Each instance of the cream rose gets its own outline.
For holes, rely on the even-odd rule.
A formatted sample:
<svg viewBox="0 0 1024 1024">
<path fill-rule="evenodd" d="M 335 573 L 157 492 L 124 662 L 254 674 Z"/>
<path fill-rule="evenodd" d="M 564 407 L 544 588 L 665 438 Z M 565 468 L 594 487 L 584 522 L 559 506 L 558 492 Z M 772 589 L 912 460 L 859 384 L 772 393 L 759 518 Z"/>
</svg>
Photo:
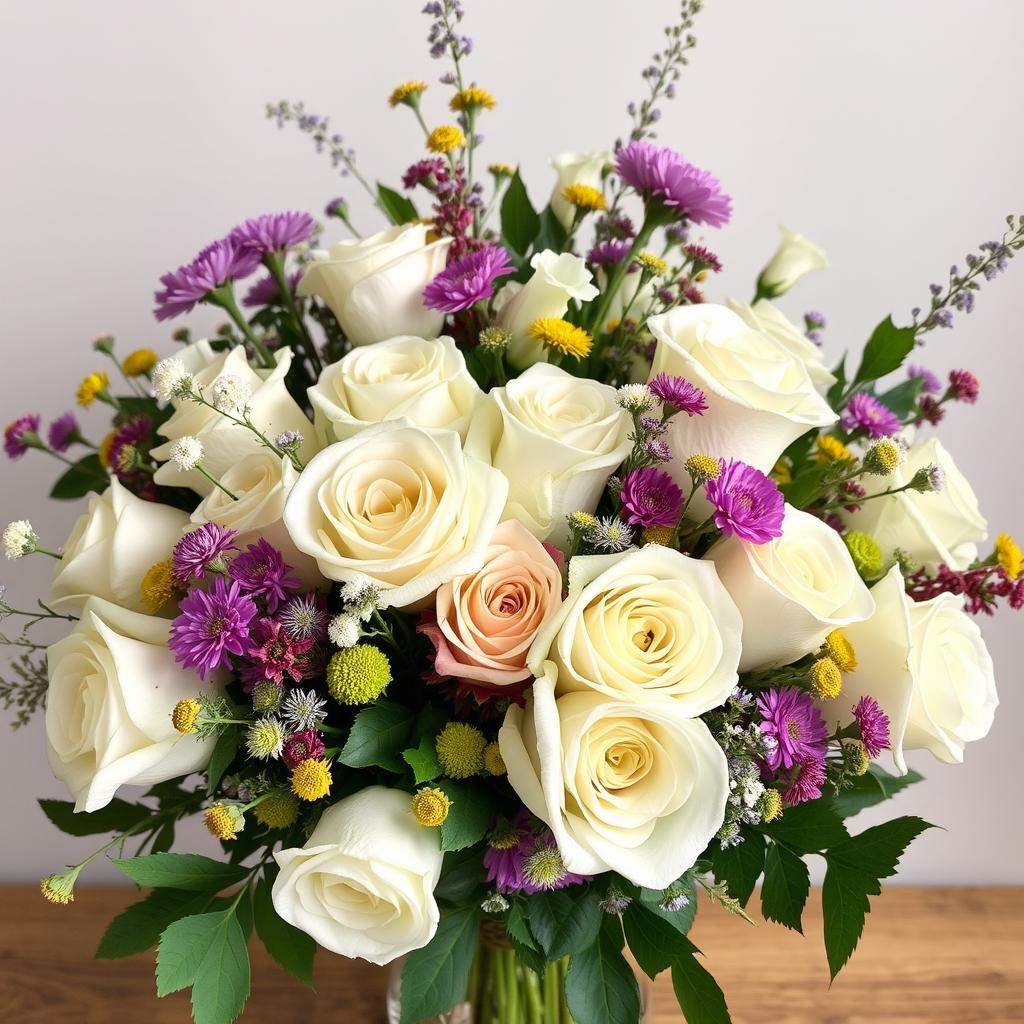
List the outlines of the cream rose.
<svg viewBox="0 0 1024 1024">
<path fill-rule="evenodd" d="M 177 664 L 168 646 L 169 622 L 131 611 L 93 597 L 84 606 L 80 620 L 70 634 L 47 649 L 49 684 L 45 722 L 50 769 L 67 787 L 76 802 L 75 811 L 92 812 L 106 805 L 122 785 L 148 786 L 199 771 L 207 766 L 215 742 L 176 732 L 170 716 L 178 701 L 196 695 L 196 673 Z"/>
<path fill-rule="evenodd" d="M 402 336 L 352 350 L 339 361 L 325 368 L 316 385 L 308 390 L 318 435 L 324 444 L 347 439 L 368 425 L 403 417 L 418 425 L 456 430 L 464 439 L 473 410 L 484 396 L 467 368 L 464 356 L 449 336 L 428 340 L 410 336 Z"/>
<path fill-rule="evenodd" d="M 874 602 L 838 533 L 817 517 L 786 504 L 782 536 L 759 546 L 730 535 L 714 546 L 707 556 L 717 567 L 719 577 L 738 607 L 743 620 L 741 672 L 788 664 L 816 650 L 830 631 L 869 619 L 874 611 Z"/>
<path fill-rule="evenodd" d="M 652 698 L 670 698 L 677 714 L 693 718 L 722 704 L 736 685 L 743 622 L 740 613 L 710 562 L 690 558 L 673 549 L 654 545 L 621 554 L 575 557 L 569 565 L 569 593 L 562 608 L 539 633 L 530 654 L 529 666 L 540 676 L 548 660 L 556 666 L 557 692 L 596 691 L 607 697 L 639 702 Z"/>
<path fill-rule="evenodd" d="M 564 198 L 563 193 L 568 186 L 579 184 L 600 189 L 604 168 L 611 163 L 612 156 L 607 150 L 594 152 L 569 152 L 561 154 L 549 161 L 551 167 L 556 172 L 557 178 L 550 200 L 551 210 L 566 230 L 570 229 L 574 216 L 574 207 Z"/>
<path fill-rule="evenodd" d="M 842 695 L 822 708 L 828 721 L 846 724 L 857 701 L 864 695 L 874 697 L 890 720 L 890 745 L 897 770 L 906 774 L 906 750 L 927 749 L 942 763 L 962 763 L 965 744 L 988 735 L 998 703 L 992 662 L 976 621 L 963 610 L 962 599 L 947 593 L 918 604 L 906 595 L 900 568 L 896 565 L 872 589 L 877 611 L 871 619 L 843 630 L 855 648 L 859 666 L 845 680 Z"/>
<path fill-rule="evenodd" d="M 593 511 L 610 475 L 631 450 L 631 417 L 619 406 L 615 389 L 590 379 L 574 377 L 560 368 L 538 363 L 503 387 L 492 389 L 473 417 L 465 450 L 501 470 L 511 483 L 506 516 L 518 518 L 540 539 L 562 546 L 569 535 L 565 515 L 578 510 Z"/>
<path fill-rule="evenodd" d="M 408 793 L 372 785 L 326 809 L 304 847 L 280 850 L 273 855 L 281 869 L 272 889 L 273 905 L 281 918 L 311 936 L 322 947 L 340 955 L 382 965 L 429 943 L 437 928 L 440 913 L 432 891 L 439 879 L 443 857 L 434 831 L 419 826 L 413 817 Z"/>
<path fill-rule="evenodd" d="M 434 669 L 440 676 L 474 681 L 488 687 L 501 687 L 523 682 L 533 676 L 526 659 L 537 632 L 557 610 L 562 602 L 562 580 L 558 566 L 543 545 L 516 519 L 499 523 L 486 550 L 483 563 L 476 572 L 455 578 L 439 587 L 436 597 L 436 622 L 424 623 L 420 628 L 435 646 Z"/>
<path fill-rule="evenodd" d="M 828 267 L 828 261 L 825 252 L 804 236 L 780 225 L 780 241 L 774 254 L 759 276 L 757 290 L 759 297 L 775 298 L 788 291 L 802 277 L 809 272 Z"/>
<path fill-rule="evenodd" d="M 965 570 L 978 556 L 978 544 L 987 538 L 987 523 L 980 511 L 976 495 L 948 452 L 936 438 L 911 445 L 904 464 L 890 477 L 865 477 L 863 483 L 871 494 L 901 486 L 909 481 L 917 471 L 932 465 L 938 466 L 944 480 L 941 491 L 922 493 L 910 490 L 894 495 L 867 500 L 856 513 L 839 513 L 850 529 L 868 533 L 878 542 L 887 556 L 900 549 L 916 561 L 930 567 L 943 563 L 955 570 Z"/>
<path fill-rule="evenodd" d="M 330 445 L 306 466 L 285 502 L 284 523 L 297 548 L 315 559 L 322 574 L 331 580 L 367 580 L 382 588 L 384 604 L 405 608 L 427 599 L 443 582 L 478 569 L 507 497 L 508 484 L 501 472 L 463 452 L 456 432 L 417 427 L 401 419 L 368 428 L 353 438 Z"/>
<path fill-rule="evenodd" d="M 328 250 L 317 250 L 298 286 L 297 295 L 318 297 L 332 310 L 353 346 L 365 345 L 401 335 L 410 335 L 431 338 L 440 334 L 445 314 L 425 307 L 423 290 L 445 267 L 451 237 L 427 242 L 428 226 L 421 223 L 388 228 L 364 239 L 339 241 Z"/>
<path fill-rule="evenodd" d="M 90 495 L 86 511 L 77 520 L 67 541 L 52 584 L 48 603 L 57 610 L 79 612 L 89 597 L 94 596 L 137 612 L 147 611 L 140 592 L 141 579 L 152 565 L 169 558 L 188 521 L 187 514 L 171 507 L 142 500 L 123 487 L 115 477 L 111 477 L 110 486 L 102 495 Z"/>
<path fill-rule="evenodd" d="M 696 452 L 727 459 L 740 459 L 768 473 L 788 444 L 812 428 L 832 425 L 838 418 L 816 390 L 803 362 L 772 337 L 749 327 L 736 313 L 722 306 L 703 304 L 680 307 L 648 319 L 647 324 L 657 343 L 651 374 L 680 375 L 704 390 L 708 408 L 702 416 L 674 416 L 668 437 L 675 457 L 668 467 L 677 482 L 689 490 L 689 477 L 684 468 L 685 459 Z"/>
<path fill-rule="evenodd" d="M 563 318 L 571 301 L 587 302 L 597 297 L 600 291 L 593 285 L 593 277 L 582 258 L 570 253 L 556 253 L 546 249 L 530 259 L 533 274 L 523 286 L 513 282 L 501 289 L 495 303 L 498 324 L 510 331 L 512 337 L 508 350 L 509 362 L 517 368 L 522 369 L 547 360 L 548 354 L 544 345 L 529 335 L 528 328 L 538 318 Z"/>
<path fill-rule="evenodd" d="M 776 307 L 767 299 L 761 299 L 749 306 L 729 298 L 727 306 L 740 316 L 749 327 L 768 335 L 778 342 L 793 356 L 802 362 L 815 386 L 826 391 L 837 380 L 825 365 L 822 349 L 808 338 Z"/>
<path fill-rule="evenodd" d="M 305 439 L 299 453 L 304 460 L 310 458 L 317 449 L 311 424 L 288 392 L 284 382 L 292 361 L 291 349 L 284 348 L 275 352 L 276 366 L 271 370 L 250 368 L 243 349 L 237 346 L 224 353 L 216 353 L 205 339 L 188 346 L 179 356 L 195 379 L 196 387 L 211 402 L 211 385 L 221 374 L 235 376 L 251 394 L 247 403 L 253 424 L 270 438 L 286 431 L 299 431 Z M 153 457 L 164 462 L 155 475 L 156 483 L 168 486 L 186 486 L 203 496 L 215 489 L 213 484 L 197 470 L 182 472 L 169 459 L 174 440 L 186 436 L 196 436 L 203 445 L 203 466 L 218 479 L 233 465 L 250 453 L 264 449 L 254 434 L 214 410 L 187 399 L 173 399 L 174 413 L 157 431 L 169 441 L 153 449 Z"/>
<path fill-rule="evenodd" d="M 730 788 L 725 754 L 701 719 L 685 717 L 673 701 L 645 699 L 637 702 L 611 698 L 592 691 L 555 696 L 556 667 L 550 662 L 532 688 L 525 710 L 512 704 L 499 733 L 499 746 L 513 789 L 531 812 L 549 824 L 568 870 L 586 875 L 616 870 L 634 884 L 658 889 L 669 885 L 692 866 L 721 825 Z"/>
</svg>

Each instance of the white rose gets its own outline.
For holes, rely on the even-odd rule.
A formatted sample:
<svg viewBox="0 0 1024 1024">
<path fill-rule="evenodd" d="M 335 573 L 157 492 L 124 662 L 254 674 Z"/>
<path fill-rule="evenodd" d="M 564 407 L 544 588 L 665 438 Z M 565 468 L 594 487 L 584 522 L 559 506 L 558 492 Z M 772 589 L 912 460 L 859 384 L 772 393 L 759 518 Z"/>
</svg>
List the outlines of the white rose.
<svg viewBox="0 0 1024 1024">
<path fill-rule="evenodd" d="M 179 665 L 168 647 L 169 621 L 124 609 L 97 598 L 89 599 L 73 632 L 47 649 L 49 684 L 45 721 L 50 768 L 56 777 L 65 783 L 76 802 L 75 811 L 92 812 L 106 805 L 121 785 L 148 786 L 199 771 L 208 764 L 215 741 L 176 732 L 170 716 L 178 701 L 196 695 L 196 673 Z"/>
<path fill-rule="evenodd" d="M 611 163 L 612 156 L 607 150 L 594 152 L 569 152 L 561 154 L 548 162 L 558 176 L 550 200 L 551 210 L 566 230 L 571 227 L 574 215 L 574 207 L 563 197 L 563 190 L 576 183 L 600 189 L 603 169 Z"/>
<path fill-rule="evenodd" d="M 465 359 L 452 338 L 445 336 L 432 341 L 410 336 L 402 336 L 352 350 L 339 361 L 326 367 L 315 386 L 308 390 L 318 434 L 323 443 L 346 439 L 370 424 L 403 417 L 418 425 L 456 430 L 464 439 L 473 410 L 484 395 L 466 367 Z"/>
<path fill-rule="evenodd" d="M 540 631 L 530 651 L 529 667 L 540 676 L 548 659 L 555 665 L 557 692 L 596 691 L 608 697 L 640 702 L 653 697 L 670 698 L 678 713 L 692 718 L 723 704 L 736 684 L 743 622 L 734 603 L 710 562 L 693 559 L 671 548 L 652 546 L 620 554 L 576 557 L 569 564 L 569 593 L 562 607 Z"/>
<path fill-rule="evenodd" d="M 120 484 L 116 477 L 111 477 L 110 486 L 102 495 L 90 495 L 87 509 L 77 520 L 67 541 L 52 584 L 48 604 L 62 611 L 79 612 L 91 595 L 138 612 L 149 611 L 142 600 L 140 585 L 147 570 L 156 563 L 168 559 L 188 522 L 187 514 L 171 507 L 138 498 Z"/>
<path fill-rule="evenodd" d="M 963 610 L 962 598 L 947 593 L 925 602 L 915 602 L 907 596 L 898 565 L 873 587 L 877 610 L 871 619 L 843 630 L 854 647 L 858 662 L 855 672 L 845 679 L 843 691 L 837 700 L 822 707 L 829 722 L 849 722 L 852 708 L 862 696 L 873 696 L 889 719 L 891 748 L 897 769 L 905 775 L 907 768 L 904 754 L 906 750 L 927 749 L 942 763 L 962 763 L 965 744 L 988 735 L 998 703 L 992 662 L 976 621 Z"/>
<path fill-rule="evenodd" d="M 948 452 L 936 438 L 911 445 L 904 463 L 891 477 L 862 477 L 862 481 L 870 495 L 904 485 L 920 470 L 932 465 L 938 466 L 943 476 L 942 490 L 923 493 L 911 490 L 865 501 L 856 513 L 840 512 L 841 517 L 850 529 L 867 533 L 877 541 L 887 556 L 899 548 L 915 561 L 930 567 L 943 563 L 955 570 L 965 570 L 978 556 L 978 544 L 987 538 L 987 523 L 980 511 L 976 495 Z"/>
<path fill-rule="evenodd" d="M 874 613 L 874 602 L 838 533 L 817 517 L 786 504 L 782 536 L 759 546 L 730 535 L 714 546 L 707 556 L 717 567 L 719 577 L 737 605 L 743 619 L 742 651 L 739 666 L 741 672 L 788 664 L 818 649 L 829 631 L 868 619 Z"/>
<path fill-rule="evenodd" d="M 769 335 L 783 346 L 792 355 L 803 363 L 812 381 L 817 388 L 826 390 L 834 384 L 836 379 L 826 366 L 822 349 L 803 334 L 779 309 L 766 299 L 757 300 L 753 305 L 747 305 L 732 299 L 727 299 L 728 307 L 738 314 L 748 326 Z"/>
<path fill-rule="evenodd" d="M 506 516 L 518 518 L 541 540 L 547 539 L 560 546 L 569 535 L 565 515 L 578 510 L 593 511 L 610 475 L 630 451 L 631 418 L 618 404 L 615 388 L 586 378 L 578 378 L 557 367 L 538 363 L 503 387 L 492 389 L 473 417 L 465 449 L 503 472 L 510 484 Z"/>
<path fill-rule="evenodd" d="M 668 437 L 675 457 L 667 467 L 677 481 L 689 491 L 689 477 L 683 465 L 691 454 L 702 453 L 718 458 L 739 459 L 767 473 L 787 446 L 811 428 L 831 426 L 838 418 L 816 390 L 803 363 L 772 337 L 749 327 L 737 314 L 722 306 L 703 304 L 680 307 L 648 319 L 647 324 L 657 343 L 651 376 L 661 373 L 683 377 L 704 391 L 708 408 L 702 416 L 673 416 Z"/>
<path fill-rule="evenodd" d="M 242 347 L 235 347 L 224 353 L 215 353 L 206 340 L 200 340 L 182 352 L 180 357 L 195 380 L 196 390 L 201 390 L 208 401 L 212 401 L 211 386 L 219 375 L 232 375 L 251 393 L 247 403 L 253 424 L 271 439 L 282 432 L 299 431 L 305 438 L 299 454 L 307 460 L 317 449 L 311 424 L 287 390 L 285 380 L 293 358 L 289 348 L 280 349 L 275 354 L 276 366 L 271 370 L 250 368 Z M 159 485 L 188 487 L 205 497 L 215 487 L 209 480 L 196 470 L 181 472 L 170 460 L 174 440 L 188 436 L 198 438 L 203 448 L 203 466 L 218 479 L 233 465 L 252 452 L 265 450 L 253 433 L 214 410 L 187 399 L 173 399 L 174 413 L 157 431 L 169 441 L 153 449 L 152 456 L 165 463 L 157 471 L 154 478 Z"/>
<path fill-rule="evenodd" d="M 757 285 L 758 297 L 775 298 L 789 290 L 801 277 L 812 271 L 826 268 L 829 264 L 823 250 L 801 234 L 792 231 L 784 226 L 780 226 L 780 239 L 778 247 L 759 277 Z"/>
<path fill-rule="evenodd" d="M 382 965 L 427 944 L 436 932 L 440 913 L 433 892 L 440 875 L 443 856 L 434 832 L 415 823 L 408 794 L 373 785 L 326 809 L 304 847 L 285 849 L 273 854 L 281 870 L 272 888 L 273 905 L 281 918 L 311 936 L 318 944 L 332 952 Z"/>
<path fill-rule="evenodd" d="M 322 574 L 333 581 L 366 580 L 382 588 L 384 604 L 404 608 L 422 602 L 446 581 L 479 568 L 507 497 L 508 485 L 503 475 L 486 463 L 463 453 L 458 433 L 414 426 L 402 419 L 367 428 L 356 437 L 330 445 L 306 466 L 287 499 L 284 516 L 285 525 L 298 549 L 315 558 Z"/>
<path fill-rule="evenodd" d="M 582 258 L 569 253 L 556 253 L 546 249 L 530 259 L 534 273 L 524 285 L 520 286 L 514 282 L 501 289 L 495 304 L 498 324 L 510 331 L 512 338 L 507 351 L 510 363 L 521 370 L 538 362 L 547 362 L 548 354 L 544 345 L 528 334 L 529 326 L 539 318 L 563 318 L 569 308 L 570 301 L 587 302 L 597 297 L 600 291 L 593 285 L 593 277 Z"/>
<path fill-rule="evenodd" d="M 445 313 L 426 308 L 423 298 L 424 288 L 445 268 L 451 237 L 427 243 L 428 225 L 414 224 L 388 228 L 364 239 L 339 241 L 328 250 L 315 250 L 296 292 L 301 296 L 316 295 L 331 309 L 352 345 L 359 346 L 402 335 L 436 338 L 443 325 Z"/>
<path fill-rule="evenodd" d="M 524 709 L 511 704 L 498 739 L 511 786 L 530 811 L 550 826 L 567 869 L 584 875 L 616 871 L 635 884 L 652 888 L 665 888 L 691 867 L 722 824 L 729 788 L 727 759 L 703 721 L 684 717 L 672 701 L 657 699 L 634 701 L 610 698 L 592 691 L 555 696 L 555 666 L 548 662 L 544 676 L 535 682 Z"/>
</svg>

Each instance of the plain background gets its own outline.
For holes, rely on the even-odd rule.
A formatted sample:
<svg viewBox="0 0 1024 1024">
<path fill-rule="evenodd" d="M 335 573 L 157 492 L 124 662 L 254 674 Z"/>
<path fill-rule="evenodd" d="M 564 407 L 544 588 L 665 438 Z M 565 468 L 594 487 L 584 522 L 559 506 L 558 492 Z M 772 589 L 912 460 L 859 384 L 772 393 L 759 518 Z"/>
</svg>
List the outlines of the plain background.
<svg viewBox="0 0 1024 1024">
<path fill-rule="evenodd" d="M 301 98 L 355 146 L 363 173 L 396 184 L 403 168 L 423 155 L 421 137 L 407 110 L 391 111 L 384 102 L 392 86 L 411 77 L 431 80 L 424 107 L 431 123 L 449 120 L 437 79 L 444 69 L 426 54 L 426 21 L 416 0 L 308 0 L 300 5 L 179 0 L 176 4 L 3 0 L 0 15 L 0 290 L 4 360 L 0 396 L 5 419 L 33 410 L 52 418 L 71 406 L 78 379 L 103 363 L 89 348 L 95 334 L 111 331 L 124 351 L 144 344 L 168 354 L 171 328 L 151 318 L 151 295 L 158 278 L 244 217 L 287 207 L 318 212 L 333 195 L 347 195 L 362 231 L 378 229 L 369 204 L 351 179 L 341 180 L 303 135 L 263 120 L 264 101 Z M 826 247 L 833 268 L 807 278 L 781 304 L 794 319 L 810 308 L 826 313 L 829 361 L 862 344 L 874 324 L 891 311 L 898 323 L 972 246 L 1002 233 L 1004 214 L 1024 211 L 1024 150 L 1020 142 L 1019 46 L 1024 33 L 1024 5 L 1002 0 L 850 0 L 710 0 L 696 27 L 700 43 L 660 126 L 660 138 L 719 176 L 736 201 L 732 225 L 708 239 L 727 267 L 708 294 L 748 298 L 782 221 Z M 606 148 L 629 129 L 624 104 L 644 93 L 639 73 L 676 9 L 674 1 L 468 0 L 465 29 L 477 42 L 466 73 L 498 96 L 500 106 L 484 119 L 483 161 L 519 162 L 538 206 L 552 186 L 546 158 L 564 150 Z M 983 624 L 997 668 L 1002 706 L 989 739 L 968 748 L 965 766 L 952 768 L 915 758 L 930 780 L 885 808 L 885 816 L 914 812 L 947 828 L 920 838 L 905 858 L 902 882 L 1023 883 L 1019 724 L 1024 714 L 1020 685 L 1018 620 L 1004 612 Z M 1018 450 L 1024 275 L 1023 261 L 980 293 L 977 312 L 931 337 L 921 357 L 939 372 L 968 365 L 983 381 L 979 405 L 953 409 L 941 436 L 974 484 L 993 530 L 1024 530 Z M 41 817 L 34 798 L 65 795 L 46 767 L 41 723 L 1 737 L 2 881 L 32 880 L 92 851 L 92 841 L 63 838 Z M 60 545 L 78 508 L 43 500 L 56 466 L 35 453 L 3 468 L 1 520 L 30 516 L 46 541 Z M 24 607 L 42 592 L 49 566 L 40 558 L 6 566 L 3 579 Z M 102 412 L 87 412 L 82 421 L 94 439 L 103 433 Z M 102 861 L 86 876 L 97 881 L 121 876 Z M 180 848 L 205 849 L 205 837 L 190 828 Z M 197 316 L 192 324 L 206 330 L 217 320 Z"/>
</svg>

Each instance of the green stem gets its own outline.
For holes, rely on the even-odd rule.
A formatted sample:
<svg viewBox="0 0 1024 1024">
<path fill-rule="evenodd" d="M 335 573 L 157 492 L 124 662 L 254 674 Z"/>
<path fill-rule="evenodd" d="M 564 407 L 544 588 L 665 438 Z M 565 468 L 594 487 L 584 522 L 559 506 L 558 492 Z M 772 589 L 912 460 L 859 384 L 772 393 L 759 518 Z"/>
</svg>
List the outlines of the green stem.
<svg viewBox="0 0 1024 1024">
<path fill-rule="evenodd" d="M 323 367 L 315 342 L 310 334 L 303 318 L 299 312 L 285 271 L 284 260 L 278 252 L 269 252 L 264 255 L 264 263 L 278 284 L 282 302 L 302 340 L 302 343 L 314 373 L 318 377 Z"/>
<path fill-rule="evenodd" d="M 256 336 L 251 327 L 239 308 L 235 299 L 231 281 L 211 291 L 207 296 L 207 301 L 219 306 L 225 310 L 245 337 L 252 345 L 263 364 L 267 368 L 274 368 L 276 364 L 274 357 L 262 341 Z"/>
<path fill-rule="evenodd" d="M 655 229 L 659 226 L 660 219 L 653 211 L 648 214 L 627 255 L 616 267 L 612 274 L 607 287 L 601 297 L 590 322 L 591 332 L 596 336 L 600 333 L 614 298 L 620 287 L 635 256 L 645 248 Z"/>
<path fill-rule="evenodd" d="M 201 462 L 197 462 L 193 468 L 196 470 L 211 482 L 231 499 L 236 502 L 239 497 L 224 485 L 203 466 Z"/>
</svg>

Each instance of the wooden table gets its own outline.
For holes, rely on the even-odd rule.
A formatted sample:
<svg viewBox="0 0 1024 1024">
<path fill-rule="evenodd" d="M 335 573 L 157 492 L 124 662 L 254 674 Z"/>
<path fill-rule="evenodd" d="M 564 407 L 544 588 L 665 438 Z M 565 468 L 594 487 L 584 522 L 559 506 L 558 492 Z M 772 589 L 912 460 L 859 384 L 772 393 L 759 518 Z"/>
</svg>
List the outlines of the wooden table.
<svg viewBox="0 0 1024 1024">
<path fill-rule="evenodd" d="M 727 994 L 735 1024 L 998 1024 L 1024 1020 L 1024 888 L 891 888 L 876 903 L 860 948 L 830 991 L 820 936 L 820 904 L 814 894 L 805 916 L 807 940 L 773 925 L 753 928 L 710 907 L 702 906 L 693 935 Z M 130 888 L 79 888 L 77 902 L 66 909 L 47 905 L 32 887 L 5 888 L 0 893 L 0 1021 L 4 1024 L 186 1024 L 190 1019 L 187 993 L 156 1000 L 150 954 L 119 961 L 94 961 L 90 958 L 107 920 L 136 897 Z M 281 973 L 253 942 L 253 991 L 244 1023 L 381 1024 L 384 975 L 379 969 L 321 954 L 317 966 L 318 999 Z M 661 981 L 655 991 L 655 1024 L 680 1021 L 670 989 Z"/>
</svg>

